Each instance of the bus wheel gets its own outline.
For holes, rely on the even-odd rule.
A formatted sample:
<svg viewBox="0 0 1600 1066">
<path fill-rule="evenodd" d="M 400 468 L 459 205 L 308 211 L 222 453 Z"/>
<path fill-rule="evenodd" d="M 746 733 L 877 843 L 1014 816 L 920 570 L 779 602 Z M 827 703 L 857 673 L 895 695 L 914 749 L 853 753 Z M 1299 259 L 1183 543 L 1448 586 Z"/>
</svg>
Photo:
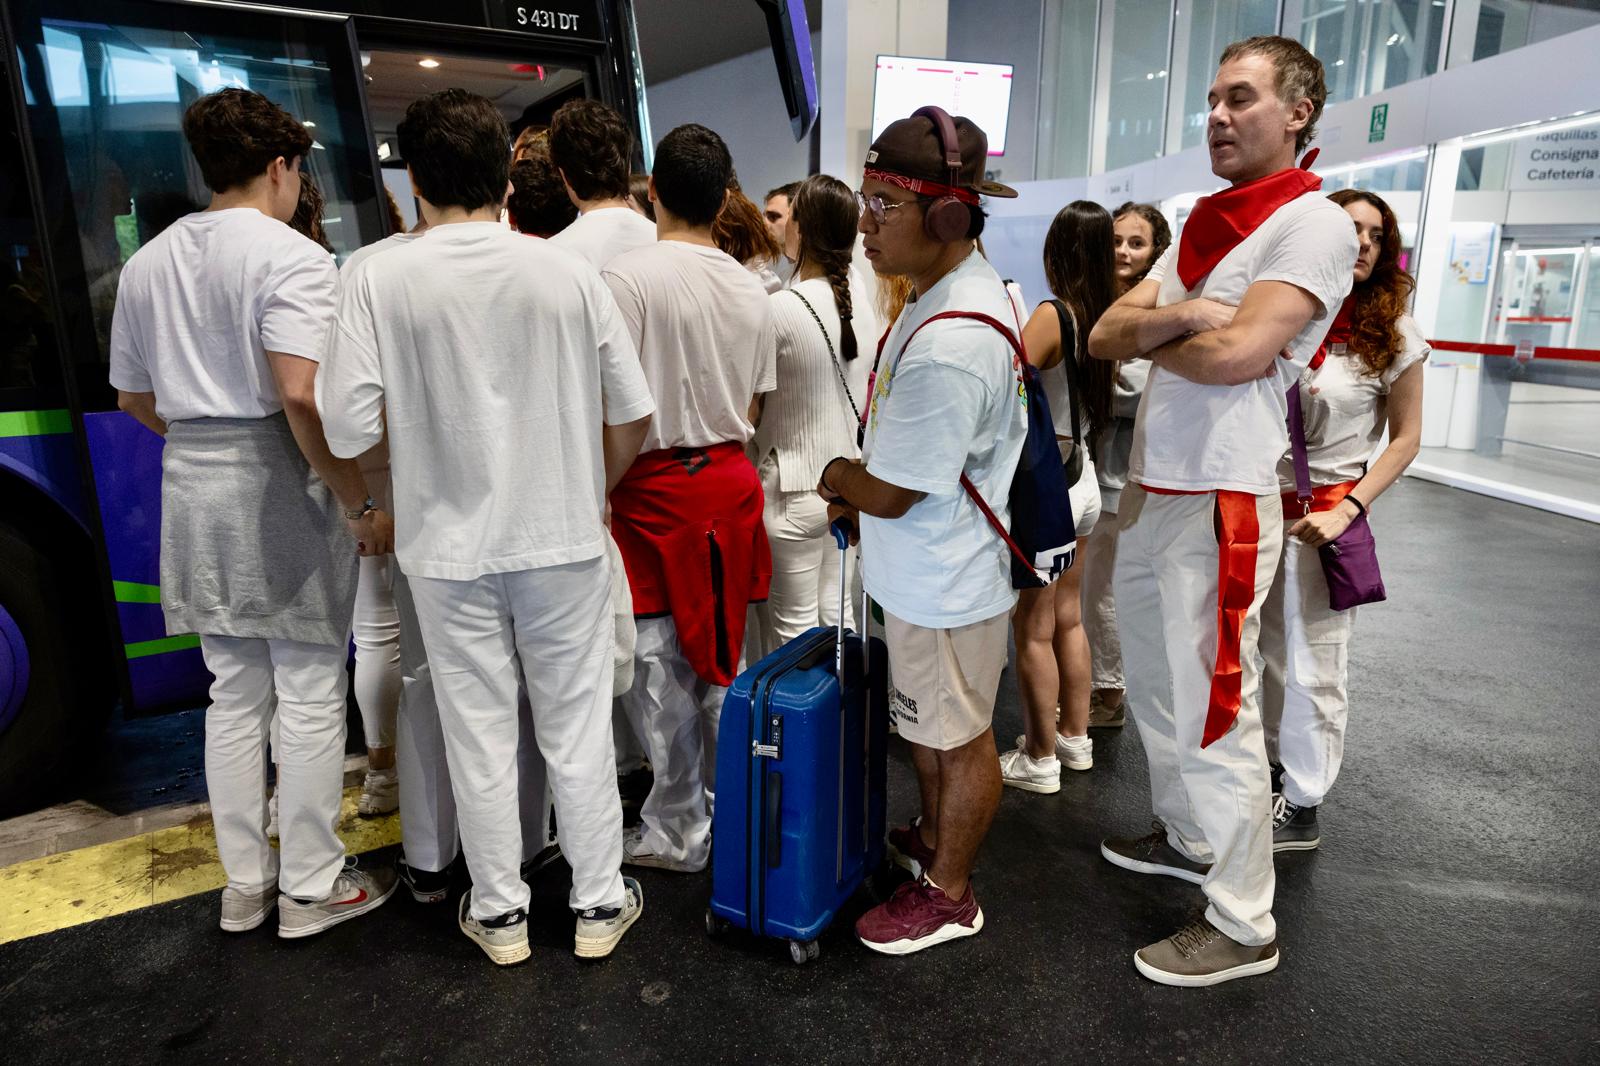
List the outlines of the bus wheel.
<svg viewBox="0 0 1600 1066">
<path fill-rule="evenodd" d="M 82 606 L 63 602 L 57 595 L 58 586 L 52 561 L 10 527 L 0 523 L 0 813 L 39 805 L 48 798 L 43 793 L 44 784 L 63 758 L 71 734 L 72 714 L 69 681 L 71 665 L 64 615 Z"/>
</svg>

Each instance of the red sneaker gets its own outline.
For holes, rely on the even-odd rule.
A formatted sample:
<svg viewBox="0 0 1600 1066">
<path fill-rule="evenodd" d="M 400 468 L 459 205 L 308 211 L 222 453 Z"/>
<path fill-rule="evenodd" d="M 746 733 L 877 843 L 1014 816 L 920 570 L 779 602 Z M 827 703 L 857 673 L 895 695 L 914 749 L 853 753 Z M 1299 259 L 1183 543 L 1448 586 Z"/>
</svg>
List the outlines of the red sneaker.
<svg viewBox="0 0 1600 1066">
<path fill-rule="evenodd" d="M 977 904 L 970 882 L 963 900 L 952 900 L 935 884 L 925 877 L 901 885 L 889 900 L 864 914 L 856 924 L 857 935 L 864 945 L 877 952 L 894 955 L 910 954 L 953 939 L 974 935 L 983 928 L 983 914 Z"/>
<path fill-rule="evenodd" d="M 886 838 L 891 861 L 909 872 L 913 878 L 921 878 L 932 865 L 935 852 L 923 842 L 919 829 L 920 816 L 911 821 L 909 825 L 892 829 L 888 833 Z"/>
</svg>

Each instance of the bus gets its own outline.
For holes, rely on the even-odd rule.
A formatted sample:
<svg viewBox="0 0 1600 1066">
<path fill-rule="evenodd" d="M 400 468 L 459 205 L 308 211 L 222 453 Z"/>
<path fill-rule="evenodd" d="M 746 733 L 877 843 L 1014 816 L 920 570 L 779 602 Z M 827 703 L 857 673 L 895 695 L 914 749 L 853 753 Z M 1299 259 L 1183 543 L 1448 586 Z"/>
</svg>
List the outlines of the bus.
<svg viewBox="0 0 1600 1066">
<path fill-rule="evenodd" d="M 339 260 L 391 231 L 384 190 L 392 194 L 408 226 L 416 214 L 394 130 L 411 100 L 437 88 L 464 87 L 496 101 L 513 132 L 544 122 L 568 98 L 598 98 L 621 110 L 639 134 L 635 168 L 646 169 L 651 139 L 631 0 L 445 3 L 440 0 L 296 0 L 293 6 L 211 0 L 0 0 L 0 135 L 0 556 L 0 811 L 26 806 L 60 766 L 65 752 L 91 737 L 119 701 L 128 717 L 202 705 L 210 682 L 195 634 L 167 634 L 161 612 L 158 563 L 161 439 L 119 411 L 107 377 L 107 344 L 120 269 L 143 243 L 209 198 L 181 133 L 183 110 L 198 96 L 229 85 L 258 90 L 301 119 L 315 140 L 304 168 L 326 197 L 325 230 Z M 764 9 L 797 138 L 817 117 L 804 4 L 754 0 Z"/>
</svg>

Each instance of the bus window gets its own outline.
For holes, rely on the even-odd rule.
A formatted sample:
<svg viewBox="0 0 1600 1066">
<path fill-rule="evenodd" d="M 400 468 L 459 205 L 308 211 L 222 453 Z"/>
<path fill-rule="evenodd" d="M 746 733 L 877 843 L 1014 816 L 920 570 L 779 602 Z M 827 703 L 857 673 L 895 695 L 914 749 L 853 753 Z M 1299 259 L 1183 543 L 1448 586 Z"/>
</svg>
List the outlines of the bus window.
<svg viewBox="0 0 1600 1066">
<path fill-rule="evenodd" d="M 0 411 L 29 408 L 58 407 L 63 403 L 53 315 L 50 308 L 49 286 L 23 166 L 23 150 L 13 120 L 11 83 L 4 65 L 0 60 Z"/>
<path fill-rule="evenodd" d="M 183 112 L 199 95 L 234 85 L 259 91 L 302 120 L 315 140 L 303 167 L 326 197 L 324 224 L 330 242 L 340 259 L 381 235 L 367 132 L 351 73 L 354 63 L 343 22 L 330 19 L 269 17 L 211 11 L 132 3 L 94 4 L 92 15 L 71 10 L 76 4 L 54 0 L 36 24 L 39 35 L 31 44 L 24 36 L 18 51 L 36 136 L 45 131 L 65 167 L 66 203 L 76 224 L 80 264 L 57 263 L 63 282 L 87 297 L 95 349 L 75 352 L 80 393 L 88 410 L 112 407 L 112 394 L 105 381 L 109 332 L 121 267 L 144 244 L 181 215 L 204 208 L 210 197 L 181 133 Z"/>
</svg>

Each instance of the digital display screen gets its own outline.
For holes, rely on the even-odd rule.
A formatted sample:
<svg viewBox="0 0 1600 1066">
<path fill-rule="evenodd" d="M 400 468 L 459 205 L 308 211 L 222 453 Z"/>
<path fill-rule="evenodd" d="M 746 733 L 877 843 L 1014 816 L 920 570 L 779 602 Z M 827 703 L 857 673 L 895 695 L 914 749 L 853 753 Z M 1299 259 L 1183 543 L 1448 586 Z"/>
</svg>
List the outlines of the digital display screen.
<svg viewBox="0 0 1600 1066">
<path fill-rule="evenodd" d="M 953 116 L 964 116 L 981 128 L 988 137 L 988 155 L 1004 155 L 1014 66 L 1009 65 L 882 55 L 877 57 L 872 125 L 874 139 L 890 122 L 907 117 L 922 106 L 937 105 Z"/>
</svg>

